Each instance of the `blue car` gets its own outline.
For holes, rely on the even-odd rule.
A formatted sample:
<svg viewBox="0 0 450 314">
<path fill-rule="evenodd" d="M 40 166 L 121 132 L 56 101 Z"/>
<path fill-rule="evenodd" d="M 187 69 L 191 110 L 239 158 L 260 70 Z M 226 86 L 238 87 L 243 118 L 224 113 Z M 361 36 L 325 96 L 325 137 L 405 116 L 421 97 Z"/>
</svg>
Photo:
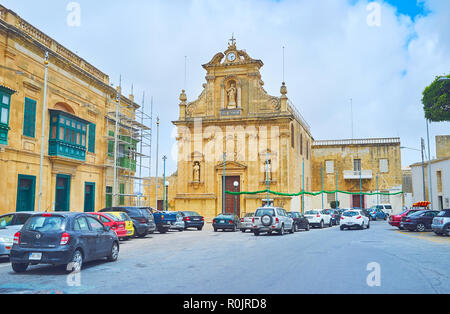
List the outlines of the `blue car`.
<svg viewBox="0 0 450 314">
<path fill-rule="evenodd" d="M 382 210 L 381 206 L 374 206 L 369 209 L 368 208 L 368 212 L 370 219 L 375 221 L 379 219 L 382 220 L 386 220 L 388 219 L 388 215 Z"/>
</svg>

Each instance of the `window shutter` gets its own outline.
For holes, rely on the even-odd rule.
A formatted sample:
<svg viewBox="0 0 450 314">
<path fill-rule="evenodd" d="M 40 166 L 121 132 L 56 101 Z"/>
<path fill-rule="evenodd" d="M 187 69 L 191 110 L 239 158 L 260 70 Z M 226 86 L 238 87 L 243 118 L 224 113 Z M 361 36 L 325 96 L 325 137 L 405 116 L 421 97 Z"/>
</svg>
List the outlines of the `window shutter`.
<svg viewBox="0 0 450 314">
<path fill-rule="evenodd" d="M 88 152 L 95 153 L 95 140 L 96 136 L 95 135 L 96 129 L 96 125 L 94 124 L 89 124 L 89 130 L 88 147 Z"/>
<path fill-rule="evenodd" d="M 24 115 L 24 121 L 23 132 L 24 136 L 33 137 L 34 139 L 35 135 L 35 131 L 36 111 L 36 101 L 33 100 L 28 98 L 25 98 Z"/>
</svg>

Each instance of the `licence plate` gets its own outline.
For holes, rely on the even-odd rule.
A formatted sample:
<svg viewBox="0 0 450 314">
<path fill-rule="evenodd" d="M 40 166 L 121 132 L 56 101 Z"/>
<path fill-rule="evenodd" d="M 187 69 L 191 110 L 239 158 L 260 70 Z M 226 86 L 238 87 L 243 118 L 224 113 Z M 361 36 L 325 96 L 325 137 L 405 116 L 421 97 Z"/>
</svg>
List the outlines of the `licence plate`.
<svg viewBox="0 0 450 314">
<path fill-rule="evenodd" d="M 29 260 L 38 261 L 40 261 L 42 258 L 42 253 L 30 253 Z"/>
<path fill-rule="evenodd" d="M 221 225 L 222 224 L 226 222 L 223 220 L 220 221 Z"/>
<path fill-rule="evenodd" d="M 196 221 L 199 221 L 201 219 L 198 218 L 196 218 L 192 220 Z"/>
</svg>

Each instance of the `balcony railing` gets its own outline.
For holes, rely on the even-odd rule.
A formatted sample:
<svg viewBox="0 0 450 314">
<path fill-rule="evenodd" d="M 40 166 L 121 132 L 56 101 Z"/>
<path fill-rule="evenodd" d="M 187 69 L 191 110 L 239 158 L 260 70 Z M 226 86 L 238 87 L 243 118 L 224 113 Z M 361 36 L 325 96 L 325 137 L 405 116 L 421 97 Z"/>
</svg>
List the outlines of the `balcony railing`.
<svg viewBox="0 0 450 314">
<path fill-rule="evenodd" d="M 344 171 L 344 179 L 347 180 L 355 180 L 355 179 L 359 180 L 360 178 L 365 180 L 367 179 L 371 179 L 373 178 L 373 174 L 372 170 L 365 170 L 359 171 L 348 170 Z"/>
</svg>

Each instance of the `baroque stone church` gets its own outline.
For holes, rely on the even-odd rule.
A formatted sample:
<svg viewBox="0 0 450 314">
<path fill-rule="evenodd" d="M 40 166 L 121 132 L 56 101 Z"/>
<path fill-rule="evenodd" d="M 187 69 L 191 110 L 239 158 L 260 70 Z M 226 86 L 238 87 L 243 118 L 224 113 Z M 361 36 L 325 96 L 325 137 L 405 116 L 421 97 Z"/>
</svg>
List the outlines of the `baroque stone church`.
<svg viewBox="0 0 450 314">
<path fill-rule="evenodd" d="M 289 100 L 287 96 L 287 87 L 283 81 L 280 91 L 280 96 L 271 96 L 265 90 L 260 71 L 264 64 L 261 60 L 251 58 L 245 50 L 238 50 L 235 39 L 231 39 L 226 51 L 218 53 L 202 67 L 206 70 L 206 80 L 201 95 L 194 101 L 188 103 L 186 92 L 181 91 L 178 120 L 173 122 L 177 128 L 178 154 L 178 169 L 175 188 L 174 206 L 177 210 L 196 211 L 210 220 L 221 212 L 243 214 L 254 211 L 267 203 L 267 194 L 242 195 L 237 197 L 227 194 L 223 197 L 224 191 L 259 191 L 267 189 L 268 182 L 271 190 L 287 193 L 298 193 L 304 184 L 306 191 L 311 189 L 311 147 L 313 139 L 308 125 Z M 268 203 L 290 210 L 301 210 L 301 197 L 271 196 Z"/>
</svg>

